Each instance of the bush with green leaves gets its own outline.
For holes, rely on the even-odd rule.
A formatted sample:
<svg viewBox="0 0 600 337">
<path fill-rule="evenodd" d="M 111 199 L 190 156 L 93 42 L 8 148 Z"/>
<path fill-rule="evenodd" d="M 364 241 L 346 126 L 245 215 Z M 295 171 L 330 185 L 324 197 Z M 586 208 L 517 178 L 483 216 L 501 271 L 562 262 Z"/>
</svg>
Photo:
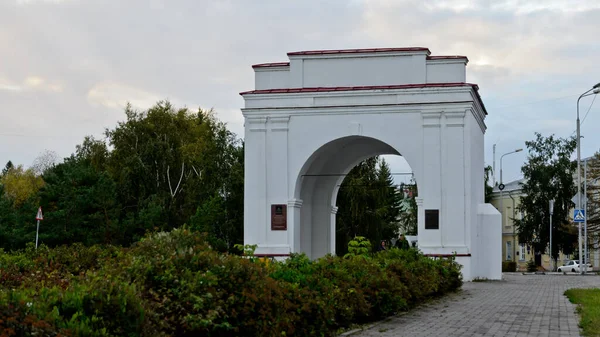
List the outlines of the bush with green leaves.
<svg viewBox="0 0 600 337">
<path fill-rule="evenodd" d="M 536 264 L 533 259 L 532 259 L 528 261 L 526 265 L 528 273 L 529 272 L 535 272 L 539 269 L 538 268 Z"/>
<path fill-rule="evenodd" d="M 374 254 L 361 251 L 365 241 L 359 239 L 359 246 L 344 258 L 329 255 L 313 261 L 303 254 L 293 254 L 282 263 L 249 256 L 254 247 L 244 247 L 247 255 L 223 254 L 212 249 L 205 236 L 183 228 L 149 235 L 130 248 L 65 246 L 49 249 L 43 246 L 14 253 L 0 253 L 0 331 L 9 331 L 8 336 L 43 335 L 48 336 L 335 336 L 339 330 L 353 324 L 374 321 L 410 308 L 429 298 L 460 288 L 462 282 L 459 265 L 452 260 L 432 260 L 413 249 L 405 250 L 392 249 Z"/>
<path fill-rule="evenodd" d="M 502 272 L 516 272 L 517 268 L 517 265 L 515 261 L 503 261 L 502 264 Z"/>
<path fill-rule="evenodd" d="M 367 238 L 361 236 L 357 236 L 353 238 L 355 239 L 350 240 L 348 244 L 348 253 L 343 257 L 355 257 L 359 256 L 365 258 L 369 257 L 372 249 L 372 246 L 370 242 Z"/>
</svg>

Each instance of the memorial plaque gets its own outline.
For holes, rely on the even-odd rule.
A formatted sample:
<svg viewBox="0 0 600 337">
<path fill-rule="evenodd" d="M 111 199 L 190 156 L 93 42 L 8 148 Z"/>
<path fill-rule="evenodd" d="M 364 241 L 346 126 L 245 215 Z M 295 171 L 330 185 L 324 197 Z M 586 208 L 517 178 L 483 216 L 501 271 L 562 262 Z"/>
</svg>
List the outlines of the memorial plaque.
<svg viewBox="0 0 600 337">
<path fill-rule="evenodd" d="M 287 230 L 287 205 L 283 204 L 275 204 L 271 206 L 271 230 Z"/>
<path fill-rule="evenodd" d="M 439 229 L 439 210 L 435 209 L 436 210 L 425 210 L 425 229 L 435 229 L 435 230 Z"/>
</svg>

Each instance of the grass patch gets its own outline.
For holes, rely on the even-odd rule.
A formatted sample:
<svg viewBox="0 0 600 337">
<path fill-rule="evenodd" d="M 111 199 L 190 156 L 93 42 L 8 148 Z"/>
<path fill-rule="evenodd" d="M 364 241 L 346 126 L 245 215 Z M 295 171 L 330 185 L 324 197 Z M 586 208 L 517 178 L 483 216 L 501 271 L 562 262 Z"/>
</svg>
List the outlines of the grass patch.
<svg viewBox="0 0 600 337">
<path fill-rule="evenodd" d="M 583 336 L 600 336 L 600 289 L 596 288 L 593 289 L 570 289 L 565 292 L 565 294 L 573 304 L 577 304 L 577 311 L 580 316 L 580 326 L 583 330 Z"/>
</svg>

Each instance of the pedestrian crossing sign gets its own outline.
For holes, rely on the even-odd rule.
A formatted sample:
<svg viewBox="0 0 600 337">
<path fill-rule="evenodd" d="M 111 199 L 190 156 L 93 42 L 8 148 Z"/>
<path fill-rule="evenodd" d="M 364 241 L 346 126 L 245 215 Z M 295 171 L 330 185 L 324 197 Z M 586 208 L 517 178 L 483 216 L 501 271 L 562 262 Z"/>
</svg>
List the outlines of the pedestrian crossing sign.
<svg viewBox="0 0 600 337">
<path fill-rule="evenodd" d="M 575 209 L 574 212 L 574 222 L 584 222 L 585 220 L 585 210 L 581 209 Z"/>
</svg>

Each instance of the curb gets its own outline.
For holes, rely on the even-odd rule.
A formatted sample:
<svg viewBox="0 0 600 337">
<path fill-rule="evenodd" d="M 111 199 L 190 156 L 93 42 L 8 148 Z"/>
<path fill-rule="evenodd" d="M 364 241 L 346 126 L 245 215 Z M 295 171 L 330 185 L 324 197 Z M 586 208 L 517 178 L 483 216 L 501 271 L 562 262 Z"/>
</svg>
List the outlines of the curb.
<svg viewBox="0 0 600 337">
<path fill-rule="evenodd" d="M 366 325 L 343 333 L 338 335 L 339 337 L 350 336 L 359 332 L 365 331 L 375 327 L 389 321 L 395 319 L 393 318 L 398 317 L 404 315 L 409 312 L 403 312 L 386 318 L 377 322 Z"/>
</svg>

